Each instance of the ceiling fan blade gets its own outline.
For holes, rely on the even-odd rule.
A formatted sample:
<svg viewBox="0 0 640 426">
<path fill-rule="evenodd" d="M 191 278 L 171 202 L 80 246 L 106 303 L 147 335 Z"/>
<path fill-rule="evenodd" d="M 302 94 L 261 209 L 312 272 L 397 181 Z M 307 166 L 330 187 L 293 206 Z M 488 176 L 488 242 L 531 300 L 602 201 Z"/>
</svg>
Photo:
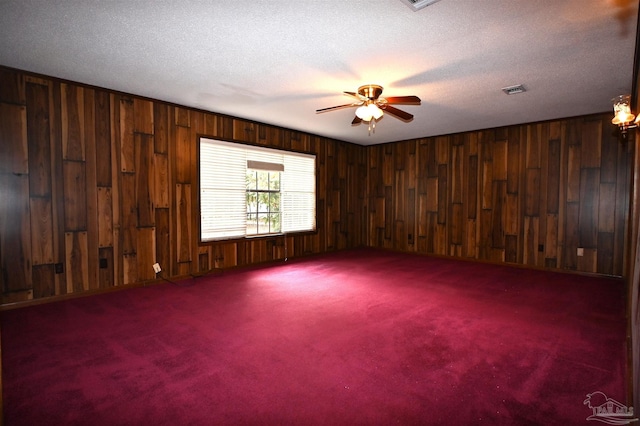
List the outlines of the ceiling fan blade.
<svg viewBox="0 0 640 426">
<path fill-rule="evenodd" d="M 410 121 L 413 119 L 413 115 L 394 107 L 390 105 L 381 105 L 382 109 L 390 114 L 395 116 L 405 121 Z"/>
<path fill-rule="evenodd" d="M 419 97 L 415 96 L 398 96 L 394 97 L 387 97 L 385 98 L 387 102 L 387 103 L 400 104 L 418 104 L 422 101 Z"/>
<path fill-rule="evenodd" d="M 343 93 L 347 95 L 351 96 L 358 99 L 359 99 L 363 98 L 358 94 L 354 92 L 352 92 L 344 91 Z"/>
<path fill-rule="evenodd" d="M 351 104 L 347 104 L 330 107 L 326 108 L 318 109 L 317 108 L 316 113 L 320 113 L 329 111 L 348 107 L 357 106 L 360 104 L 358 103 L 349 103 Z"/>
<path fill-rule="evenodd" d="M 353 125 L 360 124 L 362 121 L 362 119 L 357 116 L 356 115 L 351 123 Z"/>
</svg>

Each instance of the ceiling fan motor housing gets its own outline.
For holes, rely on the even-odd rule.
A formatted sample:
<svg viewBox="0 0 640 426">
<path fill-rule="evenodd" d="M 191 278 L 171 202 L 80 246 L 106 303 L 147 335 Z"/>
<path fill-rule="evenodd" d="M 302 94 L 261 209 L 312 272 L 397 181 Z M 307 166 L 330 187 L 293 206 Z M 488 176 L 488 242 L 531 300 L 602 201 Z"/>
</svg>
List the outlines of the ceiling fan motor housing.
<svg viewBox="0 0 640 426">
<path fill-rule="evenodd" d="M 370 84 L 368 85 L 363 85 L 358 88 L 358 94 L 371 100 L 376 100 L 381 94 L 383 90 L 383 86 Z"/>
</svg>

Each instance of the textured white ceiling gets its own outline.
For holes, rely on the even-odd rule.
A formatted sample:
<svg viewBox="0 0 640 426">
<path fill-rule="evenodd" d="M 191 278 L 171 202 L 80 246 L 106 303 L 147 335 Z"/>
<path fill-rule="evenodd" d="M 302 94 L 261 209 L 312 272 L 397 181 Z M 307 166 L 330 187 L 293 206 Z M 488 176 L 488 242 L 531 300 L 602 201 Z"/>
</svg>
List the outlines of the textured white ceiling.
<svg viewBox="0 0 640 426">
<path fill-rule="evenodd" d="M 290 128 L 365 145 L 608 111 L 612 96 L 631 92 L 638 0 L 442 0 L 415 13 L 399 0 L 257 0 L 249 1 L 227 0 L 205 1 L 183 0 L 0 0 L 0 64 L 15 68 Z M 353 127 L 354 107 L 316 115 L 315 110 L 352 101 L 341 93 L 368 83 L 382 84 L 386 96 L 417 95 L 423 100 L 421 106 L 398 106 L 416 117 L 409 124 L 386 114 L 370 136 L 365 123 Z M 528 92 L 507 97 L 500 88 L 522 83 Z"/>
</svg>

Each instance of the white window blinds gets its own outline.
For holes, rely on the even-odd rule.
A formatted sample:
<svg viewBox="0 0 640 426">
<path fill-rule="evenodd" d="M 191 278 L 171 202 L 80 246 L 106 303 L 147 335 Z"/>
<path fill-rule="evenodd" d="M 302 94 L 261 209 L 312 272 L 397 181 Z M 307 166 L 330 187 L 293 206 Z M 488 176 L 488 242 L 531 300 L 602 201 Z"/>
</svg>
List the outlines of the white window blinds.
<svg viewBox="0 0 640 426">
<path fill-rule="evenodd" d="M 207 241 L 242 237 L 246 236 L 247 207 L 246 188 L 246 175 L 248 167 L 275 169 L 281 173 L 281 191 L 282 233 L 315 230 L 316 221 L 315 170 L 315 155 L 304 154 L 201 138 L 200 143 L 200 200 L 201 222 L 201 241 Z"/>
<path fill-rule="evenodd" d="M 284 161 L 284 166 L 285 170 L 281 179 L 282 191 L 282 229 L 285 233 L 290 232 L 315 229 L 315 224 L 316 214 L 315 207 L 316 203 L 315 190 L 315 158 L 308 155 L 294 154 L 292 153 L 285 156 Z"/>
</svg>

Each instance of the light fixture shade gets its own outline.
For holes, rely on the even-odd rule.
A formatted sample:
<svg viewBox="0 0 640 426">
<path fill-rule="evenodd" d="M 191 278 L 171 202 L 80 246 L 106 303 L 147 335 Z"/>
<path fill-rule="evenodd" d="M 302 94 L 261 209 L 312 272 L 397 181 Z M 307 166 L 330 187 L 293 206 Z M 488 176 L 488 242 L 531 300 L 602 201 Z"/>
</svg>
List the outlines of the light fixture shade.
<svg viewBox="0 0 640 426">
<path fill-rule="evenodd" d="M 620 95 L 612 99 L 614 110 L 614 117 L 611 122 L 616 125 L 626 125 L 630 123 L 635 119 L 635 115 L 631 113 L 630 102 L 630 95 Z"/>
<path fill-rule="evenodd" d="M 375 104 L 373 103 L 369 105 L 368 108 L 371 113 L 372 117 L 376 120 L 380 119 L 382 117 L 383 113 L 383 111 Z"/>
<path fill-rule="evenodd" d="M 357 117 L 366 122 L 370 121 L 373 117 L 373 115 L 371 111 L 367 105 L 364 105 L 357 108 L 355 113 Z"/>
<path fill-rule="evenodd" d="M 369 104 L 361 106 L 357 108 L 355 113 L 357 117 L 363 121 L 368 122 L 373 119 L 378 120 L 383 116 L 383 111 L 374 103 L 369 103 Z"/>
</svg>

